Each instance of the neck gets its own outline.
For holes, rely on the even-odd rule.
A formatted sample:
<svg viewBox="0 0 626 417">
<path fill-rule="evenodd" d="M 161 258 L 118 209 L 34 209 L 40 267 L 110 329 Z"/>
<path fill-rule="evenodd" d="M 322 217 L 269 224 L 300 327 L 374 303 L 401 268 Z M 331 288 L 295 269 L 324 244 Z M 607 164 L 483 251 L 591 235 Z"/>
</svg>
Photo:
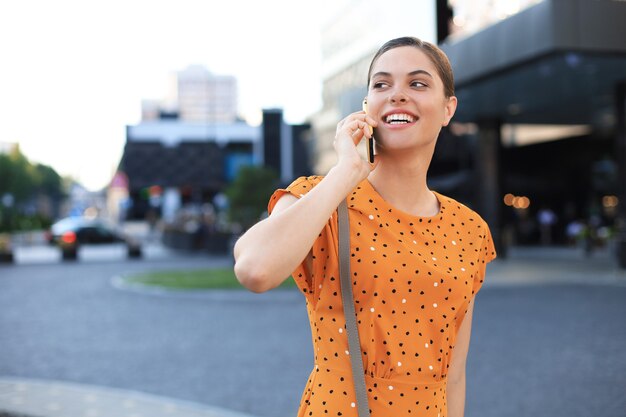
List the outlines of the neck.
<svg viewBox="0 0 626 417">
<path fill-rule="evenodd" d="M 395 155 L 390 155 L 383 151 L 378 157 L 378 164 L 375 170 L 370 173 L 368 180 L 376 190 L 387 202 L 403 211 L 414 215 L 425 216 L 434 216 L 439 210 L 438 201 L 427 185 L 427 173 L 434 149 L 421 149 L 417 152 L 406 152 L 398 151 Z"/>
</svg>

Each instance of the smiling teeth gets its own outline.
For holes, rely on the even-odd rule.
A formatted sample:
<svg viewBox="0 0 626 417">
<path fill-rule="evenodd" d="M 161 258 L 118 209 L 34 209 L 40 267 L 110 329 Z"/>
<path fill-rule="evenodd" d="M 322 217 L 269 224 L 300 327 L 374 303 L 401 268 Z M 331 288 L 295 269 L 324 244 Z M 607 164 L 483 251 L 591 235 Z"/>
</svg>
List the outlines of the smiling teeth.
<svg viewBox="0 0 626 417">
<path fill-rule="evenodd" d="M 410 123 L 414 122 L 414 117 L 408 114 L 391 114 L 386 117 L 386 122 L 392 124 L 397 123 L 395 124 L 402 123 Z"/>
</svg>

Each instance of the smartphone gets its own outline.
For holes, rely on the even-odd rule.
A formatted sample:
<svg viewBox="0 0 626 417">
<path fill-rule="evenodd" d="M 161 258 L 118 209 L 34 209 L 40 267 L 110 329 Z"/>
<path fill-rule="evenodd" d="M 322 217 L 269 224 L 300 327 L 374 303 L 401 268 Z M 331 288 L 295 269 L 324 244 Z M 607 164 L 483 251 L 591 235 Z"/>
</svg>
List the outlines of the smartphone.
<svg viewBox="0 0 626 417">
<path fill-rule="evenodd" d="M 369 138 L 367 138 L 366 145 L 367 158 L 369 163 L 372 164 L 374 163 L 374 137 L 372 136 Z M 362 107 L 363 111 L 367 114 L 367 99 L 364 99 L 362 103 Z M 370 133 L 373 134 L 373 127 L 369 125 Z"/>
</svg>

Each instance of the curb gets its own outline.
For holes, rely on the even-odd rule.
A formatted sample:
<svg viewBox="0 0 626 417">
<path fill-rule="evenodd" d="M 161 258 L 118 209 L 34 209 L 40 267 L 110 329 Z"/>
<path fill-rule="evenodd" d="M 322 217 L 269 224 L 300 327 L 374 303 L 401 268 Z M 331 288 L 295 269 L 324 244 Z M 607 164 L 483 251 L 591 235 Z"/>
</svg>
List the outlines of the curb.
<svg viewBox="0 0 626 417">
<path fill-rule="evenodd" d="M 129 390 L 64 382 L 6 377 L 0 379 L 0 416 L 15 417 L 167 417 L 257 417 L 252 415 L 216 407 Z"/>
</svg>

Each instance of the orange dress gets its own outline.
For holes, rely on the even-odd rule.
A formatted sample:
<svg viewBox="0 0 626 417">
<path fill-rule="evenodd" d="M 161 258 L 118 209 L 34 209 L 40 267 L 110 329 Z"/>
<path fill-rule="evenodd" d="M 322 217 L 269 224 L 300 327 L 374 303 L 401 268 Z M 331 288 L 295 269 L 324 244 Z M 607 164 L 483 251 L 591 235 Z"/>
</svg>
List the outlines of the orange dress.
<svg viewBox="0 0 626 417">
<path fill-rule="evenodd" d="M 371 417 L 447 417 L 446 377 L 454 349 L 456 335 L 470 303 L 482 284 L 487 263 L 496 257 L 488 225 L 472 210 L 450 198 L 435 193 L 440 205 L 440 212 L 434 217 L 417 217 L 398 210 L 389 204 L 379 195 L 368 181 L 364 180 L 347 198 L 350 222 L 353 292 L 371 413 Z M 310 271 L 304 261 L 292 275 L 305 297 L 312 334 L 314 357 L 314 367 L 303 394 L 298 417 L 338 416 L 357 417 L 346 330 L 341 297 L 338 262 L 337 217 L 333 214 L 312 247 L 312 266 Z M 301 197 L 321 181 L 321 176 L 297 178 L 287 189 L 277 190 L 271 198 L 268 207 L 270 212 L 280 197 L 286 193 Z"/>
</svg>

